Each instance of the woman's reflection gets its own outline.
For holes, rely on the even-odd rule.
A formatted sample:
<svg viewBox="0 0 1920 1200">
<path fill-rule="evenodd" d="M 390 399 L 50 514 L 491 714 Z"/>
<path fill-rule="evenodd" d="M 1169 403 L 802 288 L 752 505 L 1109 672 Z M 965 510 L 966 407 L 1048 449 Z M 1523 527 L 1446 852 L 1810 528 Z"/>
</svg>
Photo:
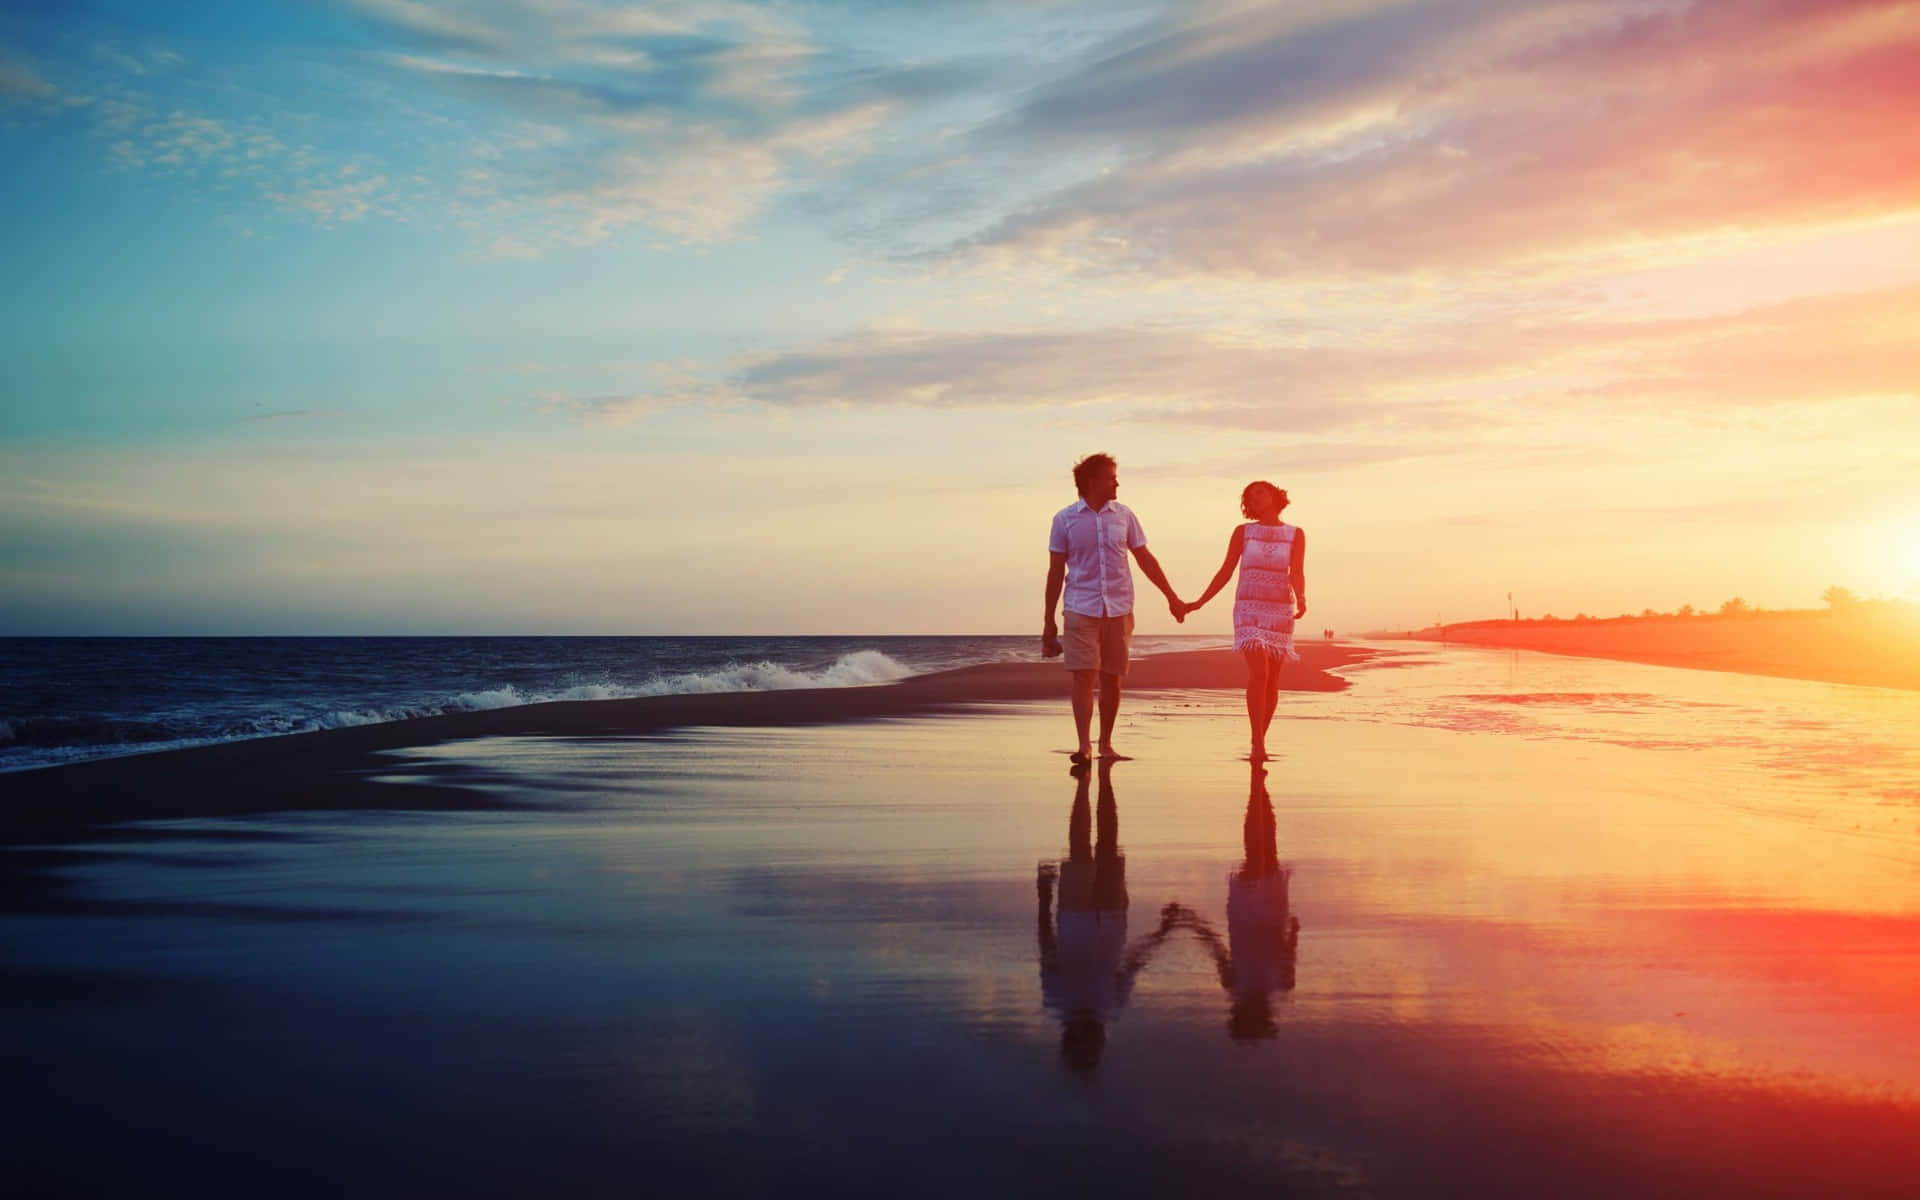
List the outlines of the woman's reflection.
<svg viewBox="0 0 1920 1200">
<path fill-rule="evenodd" d="M 1228 937 L 1225 945 L 1208 921 L 1180 905 L 1170 904 L 1163 912 L 1163 928 L 1170 924 L 1191 930 L 1213 954 L 1222 985 L 1232 998 L 1227 1030 L 1234 1039 L 1245 1040 L 1273 1037 L 1277 1031 L 1271 1008 L 1272 994 L 1294 989 L 1299 921 L 1291 915 L 1288 894 L 1291 870 L 1279 863 L 1274 812 L 1263 767 L 1253 766 L 1243 827 L 1244 857 L 1240 866 L 1229 878 L 1227 908 Z"/>
<path fill-rule="evenodd" d="M 1134 979 L 1154 949 L 1171 931 L 1167 924 L 1129 947 L 1126 941 L 1127 895 L 1124 857 L 1117 842 L 1117 808 L 1111 780 L 1112 759 L 1099 761 L 1097 808 L 1088 804 L 1092 769 L 1084 763 L 1074 767 L 1076 788 L 1069 821 L 1069 856 L 1057 864 L 1045 862 L 1038 867 L 1038 932 L 1043 1001 L 1062 1021 L 1061 1059 L 1072 1069 L 1088 1073 L 1097 1067 L 1105 1042 L 1105 1024 L 1127 1001 Z"/>
</svg>

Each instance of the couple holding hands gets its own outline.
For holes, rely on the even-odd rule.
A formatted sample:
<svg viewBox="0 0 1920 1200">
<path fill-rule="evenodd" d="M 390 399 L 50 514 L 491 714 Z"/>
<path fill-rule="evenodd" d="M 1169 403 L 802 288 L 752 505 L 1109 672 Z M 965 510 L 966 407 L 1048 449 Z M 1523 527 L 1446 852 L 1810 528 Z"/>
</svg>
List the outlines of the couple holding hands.
<svg viewBox="0 0 1920 1200">
<path fill-rule="evenodd" d="M 1279 519 L 1289 502 L 1285 491 L 1263 480 L 1248 484 L 1241 494 L 1241 510 L 1247 521 L 1233 529 L 1222 565 L 1198 601 L 1181 601 L 1148 547 L 1141 525 L 1130 509 L 1117 502 L 1117 464 L 1110 455 L 1093 453 L 1072 468 L 1079 499 L 1054 515 L 1050 537 L 1042 655 L 1063 655 L 1072 677 L 1072 708 L 1079 742 L 1072 758 L 1077 765 L 1090 761 L 1096 749 L 1089 735 L 1097 688 L 1100 731 L 1097 752 L 1103 758 L 1125 759 L 1111 744 L 1133 628 L 1133 590 L 1129 553 L 1166 597 L 1177 622 L 1210 601 L 1240 567 L 1234 610 L 1234 647 L 1248 667 L 1246 703 L 1251 733 L 1250 757 L 1255 764 L 1267 760 L 1266 735 L 1276 706 L 1281 666 L 1299 658 L 1293 647 L 1293 623 L 1306 612 L 1304 531 Z M 1054 616 L 1065 597 L 1064 635 Z"/>
</svg>

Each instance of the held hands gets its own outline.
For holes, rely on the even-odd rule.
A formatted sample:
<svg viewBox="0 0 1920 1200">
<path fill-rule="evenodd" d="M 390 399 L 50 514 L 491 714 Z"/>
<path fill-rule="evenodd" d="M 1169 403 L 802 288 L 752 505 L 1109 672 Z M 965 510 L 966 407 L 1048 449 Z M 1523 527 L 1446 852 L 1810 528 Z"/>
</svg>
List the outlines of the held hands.
<svg viewBox="0 0 1920 1200">
<path fill-rule="evenodd" d="M 1178 623 L 1183 623 L 1185 617 L 1192 607 L 1175 596 L 1169 596 L 1168 600 L 1170 613 Z"/>
</svg>

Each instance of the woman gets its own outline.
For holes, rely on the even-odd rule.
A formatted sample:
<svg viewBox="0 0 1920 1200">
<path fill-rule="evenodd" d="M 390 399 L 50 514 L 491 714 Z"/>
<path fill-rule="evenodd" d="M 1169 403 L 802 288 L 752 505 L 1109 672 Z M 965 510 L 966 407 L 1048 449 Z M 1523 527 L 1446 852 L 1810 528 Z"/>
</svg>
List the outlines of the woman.
<svg viewBox="0 0 1920 1200">
<path fill-rule="evenodd" d="M 1251 732 L 1250 760 L 1255 763 L 1267 761 L 1266 735 L 1277 704 L 1280 672 L 1284 663 L 1300 659 L 1293 646 L 1293 623 L 1307 612 L 1304 569 L 1305 532 L 1279 519 L 1289 502 L 1287 492 L 1262 479 L 1245 486 L 1241 498 L 1241 510 L 1248 522 L 1233 529 L 1223 564 L 1199 601 L 1177 606 L 1176 617 L 1201 608 L 1222 589 L 1238 564 L 1240 571 L 1234 607 L 1234 649 L 1244 657 L 1248 668 L 1246 703 Z"/>
</svg>

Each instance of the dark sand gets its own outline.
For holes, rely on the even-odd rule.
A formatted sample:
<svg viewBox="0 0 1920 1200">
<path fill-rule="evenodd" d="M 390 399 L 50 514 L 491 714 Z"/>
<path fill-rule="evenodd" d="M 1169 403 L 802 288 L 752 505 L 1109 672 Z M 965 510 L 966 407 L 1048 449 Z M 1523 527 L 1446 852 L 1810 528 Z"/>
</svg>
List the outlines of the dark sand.
<svg viewBox="0 0 1920 1200">
<path fill-rule="evenodd" d="M 558 702 L 431 717 L 123 757 L 0 776 L 0 836 L 23 837 L 128 819 L 165 819 L 293 810 L 473 808 L 478 794 L 468 789 L 424 785 L 394 786 L 377 780 L 383 752 L 484 737 L 594 737 L 646 735 L 674 728 L 748 726 L 775 727 L 930 714 L 986 703 L 1066 697 L 1065 673 L 1058 662 L 991 664 L 913 677 L 897 683 L 867 687 L 663 696 L 604 701 Z M 1243 689 L 1245 667 L 1237 655 L 1222 649 L 1159 655 L 1132 664 L 1127 690 Z M 1365 660 L 1377 653 L 1337 643 L 1302 643 L 1302 661 L 1283 673 L 1283 687 L 1297 691 L 1337 691 L 1347 684 L 1329 671 Z"/>
</svg>

